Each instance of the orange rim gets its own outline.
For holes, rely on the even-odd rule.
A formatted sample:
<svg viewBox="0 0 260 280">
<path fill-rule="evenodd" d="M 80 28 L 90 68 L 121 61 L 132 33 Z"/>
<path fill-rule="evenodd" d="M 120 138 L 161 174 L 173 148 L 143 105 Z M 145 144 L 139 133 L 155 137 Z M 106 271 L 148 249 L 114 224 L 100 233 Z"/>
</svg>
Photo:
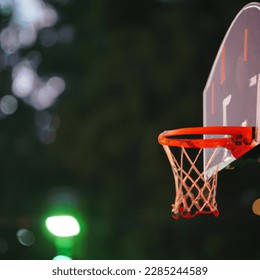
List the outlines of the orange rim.
<svg viewBox="0 0 260 280">
<path fill-rule="evenodd" d="M 210 126 L 208 127 L 202 127 L 184 128 L 166 131 L 165 131 L 159 135 L 158 140 L 161 145 L 182 147 L 187 148 L 213 148 L 222 147 L 226 148 L 231 151 L 233 156 L 237 158 L 244 154 L 246 152 L 253 148 L 256 144 L 254 140 L 254 127 L 228 126 Z M 203 138 L 201 139 L 197 138 L 193 139 L 185 138 L 180 137 L 187 135 L 225 135 L 229 137 Z"/>
</svg>

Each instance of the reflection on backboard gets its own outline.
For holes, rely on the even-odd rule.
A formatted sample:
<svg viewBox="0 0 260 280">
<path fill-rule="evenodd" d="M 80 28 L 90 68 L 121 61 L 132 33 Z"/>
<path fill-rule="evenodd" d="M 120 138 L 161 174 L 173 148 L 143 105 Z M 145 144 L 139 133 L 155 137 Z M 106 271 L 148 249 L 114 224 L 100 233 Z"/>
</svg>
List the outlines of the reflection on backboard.
<svg viewBox="0 0 260 280">
<path fill-rule="evenodd" d="M 256 134 L 255 139 L 258 145 L 260 142 L 260 134 L 259 130 L 260 124 L 260 3 L 255 2 L 247 5 L 241 10 L 233 21 L 224 38 L 217 55 L 207 82 L 203 94 L 203 116 L 204 126 L 250 126 L 255 127 Z M 208 161 L 215 149 L 208 148 L 204 150 L 204 167 L 206 170 L 205 176 L 209 178 L 213 174 L 215 169 L 221 170 L 235 160 L 230 151 L 224 148 L 217 148 L 217 155 L 211 163 L 207 166 Z M 214 137 L 206 135 L 205 138 Z M 224 137 L 217 135 L 216 137 Z"/>
</svg>

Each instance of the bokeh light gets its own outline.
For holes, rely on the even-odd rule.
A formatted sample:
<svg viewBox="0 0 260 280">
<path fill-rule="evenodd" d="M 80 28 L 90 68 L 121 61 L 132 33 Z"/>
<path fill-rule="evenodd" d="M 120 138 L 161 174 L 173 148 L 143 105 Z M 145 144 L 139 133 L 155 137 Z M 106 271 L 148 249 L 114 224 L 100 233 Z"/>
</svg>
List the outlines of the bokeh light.
<svg viewBox="0 0 260 280">
<path fill-rule="evenodd" d="M 22 228 L 17 231 L 17 238 L 20 243 L 25 246 L 29 246 L 33 245 L 35 241 L 35 237 L 33 233 L 33 232 L 30 231 L 30 230 Z"/>
<path fill-rule="evenodd" d="M 16 65 L 13 70 L 13 79 L 12 90 L 14 94 L 18 97 L 24 98 L 30 95 L 34 89 L 35 86 L 37 82 L 37 75 L 28 62 L 24 62 Z"/>
<path fill-rule="evenodd" d="M 254 214 L 260 216 L 260 198 L 259 198 L 255 200 L 252 205 L 252 210 Z"/>
<path fill-rule="evenodd" d="M 65 89 L 65 82 L 62 78 L 57 76 L 46 78 L 40 77 L 37 72 L 37 68 L 42 60 L 41 54 L 36 51 L 29 52 L 25 57 L 21 57 L 20 50 L 24 48 L 29 47 L 35 44 L 38 38 L 43 47 L 51 47 L 59 41 L 62 43 L 67 43 L 74 39 L 74 31 L 71 25 L 66 24 L 57 31 L 52 28 L 56 23 L 58 19 L 58 15 L 55 9 L 49 4 L 42 0 L 26 0 L 28 1 L 16 0 L 12 1 L 6 0 L 0 0 L 0 8 L 2 13 L 7 14 L 11 13 L 9 24 L 0 31 L 0 45 L 2 50 L 5 54 L 5 60 L 1 59 L 1 68 L 3 69 L 7 66 L 12 66 L 12 91 L 15 96 L 24 100 L 26 104 L 31 106 L 37 110 L 43 110 L 52 106 L 58 97 Z M 47 138 L 55 139 L 54 132 L 51 137 Z"/>
<path fill-rule="evenodd" d="M 12 11 L 12 18 L 9 26 L 3 29 L 0 35 L 1 46 L 4 51 L 9 54 L 16 52 L 19 48 L 30 46 L 36 42 L 37 36 L 38 31 L 43 28 L 52 26 L 57 22 L 58 16 L 56 12 L 52 7 L 41 0 L 29 0 L 25 1 L 17 0 L 12 1 L 0 0 L 0 6 L 3 11 Z"/>
<path fill-rule="evenodd" d="M 25 60 L 19 63 L 14 67 L 12 76 L 13 78 L 12 90 L 15 96 L 19 97 L 25 100 L 27 104 L 29 104 L 33 107 L 38 110 L 43 110 L 48 108 L 53 105 L 56 100 L 61 93 L 65 90 L 65 81 L 60 77 L 56 76 L 52 77 L 45 81 L 39 77 L 36 71 L 32 66 L 29 61 Z"/>
<path fill-rule="evenodd" d="M 80 227 L 79 223 L 75 217 L 67 215 L 59 215 L 61 216 L 56 216 L 48 217 L 46 220 L 46 226 L 49 231 L 54 235 L 60 237 L 70 237 L 78 235 L 80 232 Z"/>
<path fill-rule="evenodd" d="M 72 258 L 68 256 L 62 255 L 58 255 L 54 257 L 53 260 L 72 260 Z"/>
<path fill-rule="evenodd" d="M 6 95 L 2 97 L 0 101 L 0 107 L 1 113 L 3 113 L 5 115 L 9 115 L 13 114 L 17 110 L 18 104 L 17 100 L 14 96 L 10 95 Z"/>
</svg>

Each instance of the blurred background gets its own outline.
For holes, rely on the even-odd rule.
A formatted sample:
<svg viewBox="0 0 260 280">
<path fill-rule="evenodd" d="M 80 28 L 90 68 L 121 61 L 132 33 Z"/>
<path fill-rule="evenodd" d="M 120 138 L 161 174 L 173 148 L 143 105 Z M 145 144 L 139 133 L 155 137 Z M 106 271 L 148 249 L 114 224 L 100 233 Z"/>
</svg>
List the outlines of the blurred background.
<svg viewBox="0 0 260 280">
<path fill-rule="evenodd" d="M 230 23 L 241 8 L 249 2 L 240 0 L 125 0 L 0 0 L 0 219 L 0 259 L 52 259 L 57 255 L 67 255 L 74 259 L 260 259 L 259 237 L 260 229 L 260 217 L 253 214 L 251 207 L 253 201 L 260 196 L 259 179 L 259 167 L 258 163 L 241 164 L 233 171 L 222 171 L 219 175 L 217 199 L 221 217 L 200 216 L 193 219 L 176 221 L 171 218 L 171 207 L 174 197 L 174 184 L 170 166 L 163 150 L 157 141 L 158 134 L 166 129 L 202 125 L 202 93 L 219 46 Z M 76 216 L 80 225 L 80 233 L 73 237 L 55 237 L 48 233 L 45 224 L 45 218 L 60 214 Z"/>
</svg>

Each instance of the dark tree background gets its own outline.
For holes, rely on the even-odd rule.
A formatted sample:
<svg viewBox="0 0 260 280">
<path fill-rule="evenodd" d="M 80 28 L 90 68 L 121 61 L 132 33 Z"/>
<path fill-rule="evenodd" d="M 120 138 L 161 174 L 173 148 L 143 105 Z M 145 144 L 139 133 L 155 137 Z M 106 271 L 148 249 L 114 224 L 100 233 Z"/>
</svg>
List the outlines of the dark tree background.
<svg viewBox="0 0 260 280">
<path fill-rule="evenodd" d="M 38 75 L 42 77 L 58 76 L 65 80 L 66 86 L 64 92 L 57 98 L 55 103 L 47 108 L 35 108 L 22 98 L 16 98 L 18 104 L 15 113 L 1 116 L 0 124 L 0 259 L 52 259 L 57 253 L 55 243 L 43 230 L 44 219 L 54 204 L 67 212 L 78 213 L 81 217 L 83 230 L 80 237 L 76 238 L 72 257 L 78 259 L 259 259 L 259 218 L 252 213 L 251 204 L 259 195 L 259 168 L 258 164 L 240 165 L 233 171 L 222 171 L 219 176 L 217 201 L 221 215 L 217 218 L 210 216 L 200 216 L 193 219 L 176 221 L 171 218 L 171 207 L 174 197 L 174 184 L 169 164 L 161 146 L 157 142 L 158 134 L 166 129 L 202 125 L 202 92 L 219 46 L 228 27 L 236 14 L 248 2 L 240 0 L 130 0 L 126 1 L 114 0 L 52 0 L 44 2 L 53 6 L 59 17 L 53 26 L 40 28 L 35 43 L 18 49 L 10 54 L 1 50 L 0 96 L 12 95 L 12 70 L 21 59 L 33 53 L 40 54 L 41 60 L 37 68 Z M 26 229 L 35 237 L 32 246 L 23 246 L 17 237 L 18 229 Z M 11 20 L 12 12 L 1 14 L 1 29 L 5 29 Z M 53 39 L 65 26 L 71 32 L 58 42 Z"/>
</svg>

